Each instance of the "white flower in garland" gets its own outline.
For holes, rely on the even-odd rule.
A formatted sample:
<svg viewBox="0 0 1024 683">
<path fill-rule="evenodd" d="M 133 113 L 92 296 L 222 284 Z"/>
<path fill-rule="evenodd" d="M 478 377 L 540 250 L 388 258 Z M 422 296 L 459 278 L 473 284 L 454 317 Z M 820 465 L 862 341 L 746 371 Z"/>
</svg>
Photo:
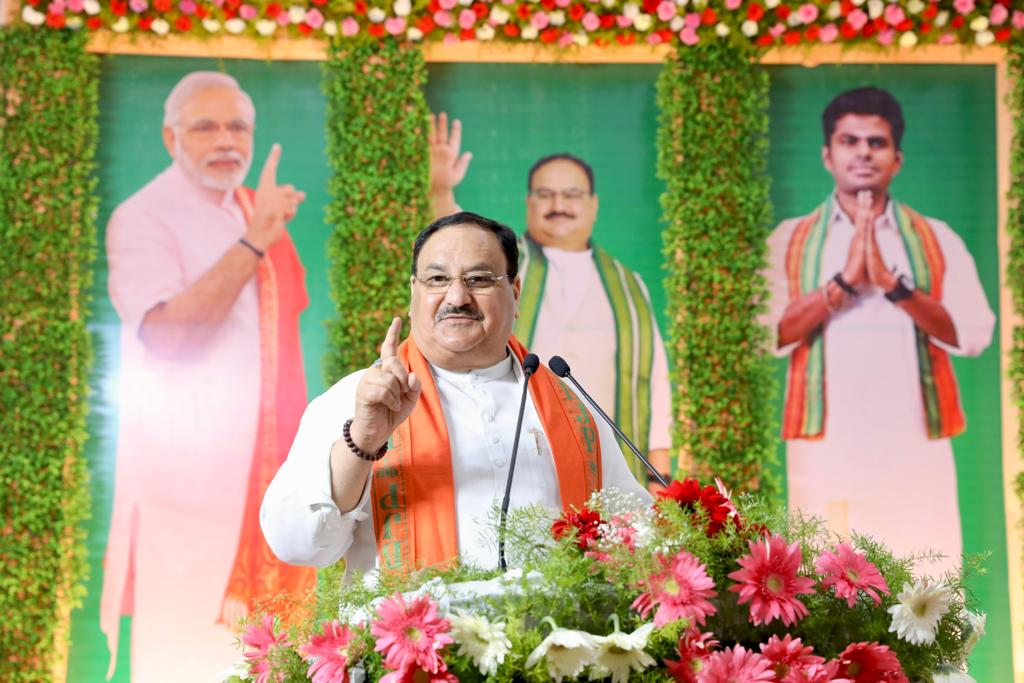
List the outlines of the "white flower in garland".
<svg viewBox="0 0 1024 683">
<path fill-rule="evenodd" d="M 631 19 L 635 19 L 640 13 L 640 7 L 638 4 L 631 2 L 626 2 L 623 6 L 621 11 L 622 15 Z"/>
<path fill-rule="evenodd" d="M 948 612 L 953 595 L 952 588 L 943 582 L 931 584 L 923 580 L 919 580 L 912 586 L 905 582 L 902 592 L 898 594 L 898 604 L 889 607 L 888 612 L 893 615 L 889 631 L 894 632 L 902 639 L 916 645 L 925 645 L 933 643 L 940 619 Z"/>
<path fill-rule="evenodd" d="M 510 13 L 502 7 L 498 5 L 494 5 L 490 11 L 489 22 L 494 25 L 504 25 L 510 20 Z"/>
<path fill-rule="evenodd" d="M 31 6 L 26 4 L 23 8 L 22 13 L 22 20 L 26 23 L 33 26 L 39 26 L 43 24 L 46 18 L 44 14 L 36 10 Z"/>
<path fill-rule="evenodd" d="M 996 40 L 993 32 L 987 30 L 976 33 L 975 38 L 975 43 L 982 48 L 992 44 Z"/>
<path fill-rule="evenodd" d="M 548 16 L 550 25 L 555 26 L 562 26 L 565 22 L 566 17 L 564 11 L 558 10 L 550 12 Z"/>
<path fill-rule="evenodd" d="M 225 28 L 229 33 L 237 35 L 241 33 L 245 30 L 246 24 L 243 19 L 236 17 L 227 20 L 225 23 Z"/>
<path fill-rule="evenodd" d="M 117 19 L 111 26 L 111 30 L 116 33 L 124 33 L 128 31 L 130 27 L 129 21 L 126 16 L 122 16 Z"/>
<path fill-rule="evenodd" d="M 900 47 L 907 48 L 915 46 L 918 42 L 918 37 L 913 31 L 908 31 L 901 34 L 898 43 Z"/>
<path fill-rule="evenodd" d="M 970 22 L 969 26 L 972 31 L 979 32 L 987 30 L 989 27 L 990 23 L 988 18 L 984 16 L 978 16 Z"/>
<path fill-rule="evenodd" d="M 539 36 L 539 31 L 536 27 L 531 24 L 526 24 L 522 29 L 521 33 L 521 37 L 525 40 L 534 40 Z"/>
<path fill-rule="evenodd" d="M 752 37 L 758 34 L 759 29 L 758 23 L 749 19 L 745 20 L 741 26 L 741 31 L 745 37 Z"/>
<path fill-rule="evenodd" d="M 986 632 L 985 628 L 987 619 L 987 615 L 983 613 L 978 613 L 967 611 L 965 616 L 971 628 L 965 639 L 964 652 L 965 659 L 972 652 L 974 648 Z"/>
<path fill-rule="evenodd" d="M 386 12 L 381 8 L 377 7 L 373 7 L 368 10 L 367 15 L 368 20 L 374 23 L 382 23 L 386 18 Z"/>
<path fill-rule="evenodd" d="M 881 0 L 868 0 L 868 14 L 871 19 L 875 19 L 881 16 L 885 9 L 885 3 Z"/>
<path fill-rule="evenodd" d="M 268 19 L 264 19 L 257 22 L 255 26 L 257 31 L 261 36 L 268 37 L 274 34 L 278 26 L 277 22 Z"/>
<path fill-rule="evenodd" d="M 935 19 L 935 26 L 939 27 L 943 27 L 947 24 L 949 20 L 950 14 L 948 10 L 941 10 L 937 15 Z"/>
<path fill-rule="evenodd" d="M 411 11 L 411 4 L 410 0 L 395 0 L 392 7 L 396 16 L 400 17 L 404 17 L 409 15 Z"/>
<path fill-rule="evenodd" d="M 100 13 L 101 9 L 100 3 L 96 0 L 86 0 L 83 3 L 83 9 L 85 13 L 91 16 L 94 16 Z"/>
<path fill-rule="evenodd" d="M 918 14 L 924 10 L 926 6 L 924 0 L 910 0 L 907 4 L 907 11 L 911 14 Z"/>
<path fill-rule="evenodd" d="M 298 24 L 303 22 L 306 16 L 306 10 L 303 6 L 293 5 L 288 9 L 288 17 L 291 24 Z"/>
<path fill-rule="evenodd" d="M 68 29 L 77 30 L 81 28 L 85 24 L 81 17 L 76 15 L 72 15 L 67 17 L 65 25 Z"/>
<path fill-rule="evenodd" d="M 573 40 L 574 44 L 581 47 L 585 46 L 589 44 L 589 36 L 584 33 L 577 33 L 573 35 Z"/>
<path fill-rule="evenodd" d="M 613 683 L 627 683 L 632 670 L 639 672 L 657 663 L 645 650 L 649 637 L 654 628 L 654 622 L 646 623 L 631 633 L 624 633 L 619 630 L 618 615 L 612 614 L 615 627 L 613 632 L 607 636 L 599 636 L 595 638 L 598 646 L 594 664 L 591 668 L 591 679 L 611 677 Z"/>
<path fill-rule="evenodd" d="M 828 7 L 825 12 L 826 18 L 833 20 L 838 19 L 841 15 L 841 3 L 837 1 L 833 1 Z"/>
<path fill-rule="evenodd" d="M 544 617 L 543 621 L 549 623 L 553 630 L 531 653 L 524 664 L 528 670 L 538 664 L 541 659 L 546 659 L 548 675 L 558 683 L 565 678 L 575 678 L 589 665 L 593 663 L 597 648 L 597 643 L 593 635 L 585 632 L 566 629 L 558 627 L 551 617 Z"/>
<path fill-rule="evenodd" d="M 781 0 L 765 0 L 765 4 L 766 8 L 771 9 L 773 9 L 779 5 L 780 1 Z"/>
<path fill-rule="evenodd" d="M 494 27 L 488 24 L 484 24 L 476 29 L 475 34 L 477 39 L 483 41 L 488 41 L 493 40 L 495 33 Z"/>
<path fill-rule="evenodd" d="M 469 655 L 482 675 L 493 676 L 511 648 L 511 642 L 506 634 L 504 622 L 491 623 L 484 617 L 457 610 L 448 617 L 451 627 L 451 635 L 458 645 L 458 655 Z"/>
<path fill-rule="evenodd" d="M 634 18 L 633 25 L 638 31 L 644 32 L 649 31 L 653 23 L 653 18 L 651 14 L 641 13 Z"/>
<path fill-rule="evenodd" d="M 685 18 L 681 16 L 677 15 L 669 22 L 669 27 L 673 32 L 677 32 L 681 30 L 685 24 Z"/>
<path fill-rule="evenodd" d="M 723 22 L 719 22 L 715 27 L 715 31 L 718 36 L 723 38 L 729 35 L 731 31 L 729 25 Z"/>
<path fill-rule="evenodd" d="M 329 20 L 324 23 L 322 29 L 326 36 L 333 36 L 337 35 L 338 27 L 336 20 Z"/>
<path fill-rule="evenodd" d="M 155 33 L 162 36 L 166 35 L 169 31 L 170 27 L 169 23 L 165 19 L 158 18 L 153 21 L 151 25 L 151 30 Z"/>
<path fill-rule="evenodd" d="M 409 39 L 413 41 L 418 41 L 423 38 L 423 34 L 421 30 L 416 27 L 408 27 L 406 34 Z"/>
<path fill-rule="evenodd" d="M 221 25 L 219 21 L 213 19 L 207 18 L 202 21 L 202 24 L 205 30 L 206 30 L 210 33 L 216 33 L 220 31 Z"/>
</svg>

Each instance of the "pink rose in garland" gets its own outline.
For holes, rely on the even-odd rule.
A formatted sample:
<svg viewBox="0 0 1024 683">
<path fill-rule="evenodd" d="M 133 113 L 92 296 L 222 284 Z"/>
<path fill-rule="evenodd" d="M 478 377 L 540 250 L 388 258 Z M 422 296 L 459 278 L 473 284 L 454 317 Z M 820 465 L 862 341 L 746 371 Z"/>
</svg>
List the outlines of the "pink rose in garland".
<svg viewBox="0 0 1024 683">
<path fill-rule="evenodd" d="M 646 617 L 654 605 L 658 606 L 654 619 L 655 626 L 659 628 L 674 621 L 685 618 L 702 625 L 705 623 L 706 616 L 716 614 L 716 607 L 707 599 L 715 597 L 714 582 L 707 574 L 706 567 L 695 557 L 686 551 L 682 551 L 670 559 L 660 558 L 664 569 L 647 580 L 647 591 L 635 600 L 632 607 Z"/>
<path fill-rule="evenodd" d="M 271 678 L 272 666 L 272 661 L 277 650 L 286 650 L 291 646 L 285 633 L 275 634 L 275 620 L 273 615 L 264 615 L 260 624 L 248 626 L 242 636 L 242 640 L 245 645 L 256 650 L 244 652 L 244 657 L 248 660 L 250 676 L 255 674 L 254 683 L 267 683 L 272 680 L 282 681 L 283 673 Z"/>
<path fill-rule="evenodd" d="M 396 671 L 385 677 L 389 682 L 405 680 L 405 676 L 411 677 L 418 671 L 434 674 L 443 674 L 448 670 L 440 651 L 454 641 L 449 635 L 450 623 L 439 615 L 435 603 L 427 596 L 418 597 L 409 602 L 400 594 L 381 603 L 377 610 L 379 619 L 371 623 L 371 634 L 377 638 L 374 650 L 383 653 L 385 666 Z"/>
<path fill-rule="evenodd" d="M 742 645 L 736 646 L 722 651 L 713 653 L 708 659 L 704 668 L 697 678 L 697 683 L 770 683 L 776 680 L 770 661 L 758 653 L 746 650 Z"/>
<path fill-rule="evenodd" d="M 353 633 L 347 625 L 341 625 L 336 619 L 329 622 L 323 622 L 322 632 L 312 634 L 308 643 L 298 648 L 305 660 L 312 662 L 307 673 L 313 683 L 348 683 L 349 679 L 347 668 L 350 654 L 348 648 L 354 637 Z"/>
<path fill-rule="evenodd" d="M 809 613 L 806 607 L 796 596 L 803 594 L 813 594 L 814 580 L 797 575 L 803 556 L 798 543 L 788 545 L 781 536 L 774 534 L 770 537 L 748 542 L 751 552 L 738 560 L 742 568 L 727 575 L 739 583 L 728 589 L 739 594 L 738 604 L 750 603 L 750 622 L 757 626 L 769 623 L 779 617 L 786 626 L 794 624 Z"/>
<path fill-rule="evenodd" d="M 846 542 L 835 546 L 835 552 L 824 552 L 818 559 L 815 570 L 826 577 L 820 582 L 825 589 L 834 585 L 836 597 L 846 600 L 851 609 L 856 603 L 858 591 L 863 591 L 878 605 L 882 601 L 877 591 L 890 595 L 890 590 L 878 569 L 861 554 L 856 552 Z"/>
<path fill-rule="evenodd" d="M 583 550 L 587 549 L 591 542 L 597 540 L 599 536 L 599 527 L 603 522 L 599 514 L 583 506 L 579 511 L 573 510 L 566 512 L 552 523 L 552 533 L 555 539 L 561 539 L 575 529 L 577 547 Z"/>
</svg>

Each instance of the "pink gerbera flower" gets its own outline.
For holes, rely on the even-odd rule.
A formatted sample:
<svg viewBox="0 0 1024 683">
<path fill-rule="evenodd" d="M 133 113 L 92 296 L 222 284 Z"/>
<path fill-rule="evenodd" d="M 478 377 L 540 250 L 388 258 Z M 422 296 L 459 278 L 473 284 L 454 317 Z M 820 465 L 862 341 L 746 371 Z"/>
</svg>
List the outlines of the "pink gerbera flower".
<svg viewBox="0 0 1024 683">
<path fill-rule="evenodd" d="M 697 679 L 713 649 L 718 646 L 718 641 L 713 638 L 713 633 L 707 632 L 702 633 L 698 628 L 691 627 L 682 634 L 677 644 L 677 649 L 680 659 L 676 660 L 664 659 L 667 671 L 677 683 L 696 683 Z"/>
<path fill-rule="evenodd" d="M 348 647 L 355 635 L 347 625 L 342 625 L 336 620 L 323 623 L 322 632 L 313 634 L 308 643 L 298 648 L 303 658 L 312 663 L 307 672 L 313 683 L 348 683 L 349 679 L 347 669 L 349 655 Z"/>
<path fill-rule="evenodd" d="M 825 552 L 817 559 L 816 570 L 819 574 L 826 575 L 821 583 L 823 587 L 835 586 L 835 595 L 841 599 L 845 598 L 851 609 L 855 604 L 858 592 L 862 590 L 878 605 L 882 601 L 875 589 L 889 595 L 890 591 L 884 578 L 875 566 L 862 554 L 855 551 L 845 542 L 834 547 L 836 552 Z"/>
<path fill-rule="evenodd" d="M 818 664 L 813 664 L 797 669 L 791 669 L 785 677 L 780 679 L 781 683 L 854 683 L 850 679 L 837 677 L 840 663 L 835 660 Z"/>
<path fill-rule="evenodd" d="M 697 683 L 767 683 L 775 681 L 775 676 L 769 660 L 757 653 L 747 650 L 742 646 L 738 645 L 722 651 L 713 653 L 708 659 L 704 668 L 697 676 Z"/>
<path fill-rule="evenodd" d="M 895 654 L 886 646 L 875 642 L 869 643 L 863 642 L 849 645 L 839 656 L 839 675 L 857 683 L 909 683 L 902 670 L 901 664 Z"/>
<path fill-rule="evenodd" d="M 398 594 L 394 598 L 383 601 L 377 609 L 379 619 L 371 623 L 371 632 L 377 639 L 375 650 L 383 654 L 385 666 L 390 669 L 401 670 L 421 669 L 429 673 L 443 672 L 447 669 L 439 651 L 454 640 L 448 635 L 450 623 L 438 614 L 436 604 L 426 594 L 407 603 L 402 595 Z"/>
<path fill-rule="evenodd" d="M 271 680 L 272 668 L 271 662 L 275 649 L 290 647 L 286 633 L 277 634 L 274 629 L 275 625 L 273 615 L 264 615 L 260 624 L 248 626 L 242 636 L 242 640 L 245 645 L 256 650 L 244 652 L 244 656 L 249 662 L 249 675 L 256 675 L 254 683 L 267 683 Z M 281 673 L 274 677 L 278 681 L 283 680 Z"/>
<path fill-rule="evenodd" d="M 792 625 L 809 613 L 806 606 L 797 599 L 797 595 L 813 593 L 814 580 L 797 575 L 803 557 L 798 542 L 788 545 L 781 536 L 774 533 L 771 537 L 749 542 L 750 553 L 737 560 L 742 568 L 727 575 L 738 582 L 728 589 L 739 594 L 738 604 L 750 603 L 750 621 L 756 626 L 769 623 L 776 618 L 781 618 L 785 625 Z"/>
<path fill-rule="evenodd" d="M 684 618 L 692 620 L 703 625 L 707 615 L 716 614 L 715 606 L 707 599 L 715 596 L 714 581 L 708 576 L 705 565 L 687 551 L 681 551 L 671 559 L 660 558 L 665 569 L 647 579 L 648 592 L 635 600 L 632 606 L 646 617 L 653 605 L 659 605 L 654 618 L 655 626 L 659 628 L 671 622 Z"/>
<path fill-rule="evenodd" d="M 767 642 L 760 645 L 761 654 L 772 663 L 773 670 L 778 680 L 782 680 L 792 671 L 800 671 L 812 665 L 824 664 L 825 659 L 819 656 L 813 655 L 813 648 L 809 646 L 804 646 L 799 638 L 794 638 L 787 633 L 783 639 L 779 639 L 777 635 L 772 635 Z"/>
</svg>

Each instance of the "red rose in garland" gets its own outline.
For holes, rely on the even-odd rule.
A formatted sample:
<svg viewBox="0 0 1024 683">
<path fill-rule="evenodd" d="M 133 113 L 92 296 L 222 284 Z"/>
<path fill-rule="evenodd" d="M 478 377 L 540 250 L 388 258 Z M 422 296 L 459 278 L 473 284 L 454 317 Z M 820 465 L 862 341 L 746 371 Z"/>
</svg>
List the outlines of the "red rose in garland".
<svg viewBox="0 0 1024 683">
<path fill-rule="evenodd" d="M 604 522 L 598 513 L 584 507 L 578 511 L 570 510 L 554 521 L 552 525 L 552 533 L 555 539 L 561 539 L 574 529 L 576 530 L 576 546 L 583 551 L 589 546 L 592 541 L 596 541 L 599 536 L 599 526 Z"/>
</svg>

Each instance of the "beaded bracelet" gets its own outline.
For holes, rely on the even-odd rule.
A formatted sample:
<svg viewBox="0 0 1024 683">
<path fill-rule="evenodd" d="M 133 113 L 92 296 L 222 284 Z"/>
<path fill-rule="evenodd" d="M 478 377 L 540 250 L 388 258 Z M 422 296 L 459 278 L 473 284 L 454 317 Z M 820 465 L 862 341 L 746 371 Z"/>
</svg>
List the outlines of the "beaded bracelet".
<svg viewBox="0 0 1024 683">
<path fill-rule="evenodd" d="M 356 456 L 365 461 L 375 462 L 383 458 L 388 451 L 388 447 L 386 443 L 374 454 L 368 453 L 359 448 L 351 438 L 350 429 L 353 419 L 349 418 L 344 424 L 343 429 L 343 437 L 347 446 Z"/>
</svg>

